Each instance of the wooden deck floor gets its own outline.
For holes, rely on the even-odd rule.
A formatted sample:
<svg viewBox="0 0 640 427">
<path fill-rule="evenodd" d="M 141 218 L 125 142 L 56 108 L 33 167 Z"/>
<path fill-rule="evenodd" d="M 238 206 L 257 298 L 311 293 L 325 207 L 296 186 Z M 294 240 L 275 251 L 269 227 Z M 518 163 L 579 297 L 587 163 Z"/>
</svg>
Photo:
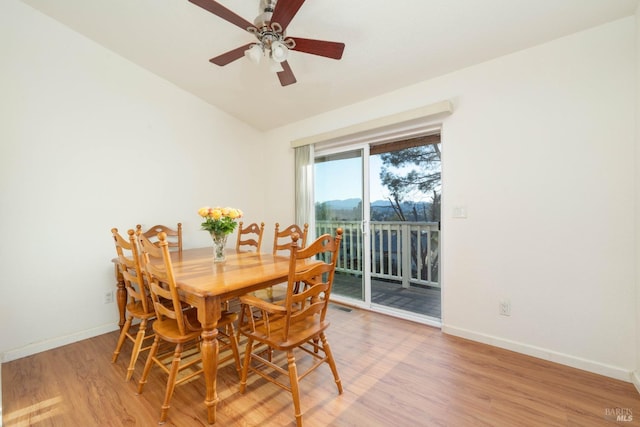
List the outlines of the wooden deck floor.
<svg viewBox="0 0 640 427">
<path fill-rule="evenodd" d="M 431 317 L 437 319 L 441 319 L 441 292 L 439 288 L 430 288 L 414 286 L 407 288 L 403 288 L 399 282 L 385 281 L 372 279 L 372 303 Z M 333 289 L 333 293 L 360 300 L 362 300 L 362 294 L 361 277 L 345 274 L 336 274 Z"/>
<path fill-rule="evenodd" d="M 546 427 L 563 426 L 597 427 L 619 425 L 640 426 L 640 398 L 632 384 L 612 379 L 444 334 L 439 329 L 363 310 L 345 308 L 332 304 L 328 314 L 332 324 L 327 332 L 345 391 L 339 396 L 328 367 L 321 367 L 301 382 L 303 418 L 306 427 L 341 427 L 434 426 L 469 427 L 498 426 Z M 127 345 L 115 365 L 110 360 L 117 338 L 117 331 L 14 361 L 2 364 L 3 423 L 5 427 L 28 426 L 157 426 L 166 378 L 158 369 L 152 371 L 143 394 L 136 396 L 136 387 L 145 357 L 140 358 L 131 383 L 124 380 L 131 345 Z M 246 394 L 239 394 L 237 374 L 232 365 L 220 369 L 217 383 L 219 398 L 216 427 L 257 426 L 274 427 L 295 425 L 290 394 L 260 378 L 251 376 Z M 205 426 L 204 380 L 200 377 L 176 388 L 166 426 Z M 616 410 L 632 415 L 632 421 L 615 423 Z"/>
</svg>

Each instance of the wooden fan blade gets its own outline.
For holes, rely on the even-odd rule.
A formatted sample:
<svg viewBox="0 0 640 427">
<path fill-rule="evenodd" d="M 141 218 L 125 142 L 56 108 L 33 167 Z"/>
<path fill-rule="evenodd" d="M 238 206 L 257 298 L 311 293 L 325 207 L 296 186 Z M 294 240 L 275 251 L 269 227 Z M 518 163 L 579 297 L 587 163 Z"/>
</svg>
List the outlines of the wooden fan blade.
<svg viewBox="0 0 640 427">
<path fill-rule="evenodd" d="M 344 43 L 335 42 L 318 40 L 292 37 L 287 37 L 295 41 L 295 46 L 292 50 L 339 60 L 342 56 L 345 47 Z"/>
<path fill-rule="evenodd" d="M 250 22 L 246 20 L 220 4 L 213 0 L 188 0 L 192 3 L 235 25 L 245 30 L 249 28 L 255 28 L 255 26 Z"/>
<path fill-rule="evenodd" d="M 287 61 L 281 63 L 283 71 L 278 72 L 277 75 L 279 79 L 282 86 L 286 86 L 297 82 L 292 70 Z"/>
<path fill-rule="evenodd" d="M 226 65 L 244 56 L 244 52 L 250 47 L 254 44 L 249 42 L 249 44 L 242 46 L 222 54 L 209 60 L 210 62 L 220 66 Z"/>
<path fill-rule="evenodd" d="M 306 0 L 279 0 L 276 5 L 271 18 L 271 23 L 278 23 L 282 28 L 283 34 L 289 24 L 300 8 L 305 1 Z"/>
</svg>

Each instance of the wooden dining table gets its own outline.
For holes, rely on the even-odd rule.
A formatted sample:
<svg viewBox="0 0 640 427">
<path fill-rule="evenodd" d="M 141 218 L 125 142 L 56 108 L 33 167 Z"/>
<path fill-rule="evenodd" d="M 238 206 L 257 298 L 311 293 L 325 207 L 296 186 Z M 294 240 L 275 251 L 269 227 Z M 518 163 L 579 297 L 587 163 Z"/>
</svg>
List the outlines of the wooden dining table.
<svg viewBox="0 0 640 427">
<path fill-rule="evenodd" d="M 289 257 L 264 253 L 246 252 L 238 252 L 227 249 L 225 262 L 213 262 L 213 253 L 210 247 L 171 252 L 172 263 L 180 298 L 187 303 L 197 308 L 198 318 L 202 326 L 202 339 L 201 348 L 206 388 L 205 404 L 208 412 L 208 423 L 215 423 L 218 399 L 216 389 L 218 351 L 217 332 L 217 323 L 221 316 L 221 307 L 223 302 L 256 290 L 263 289 L 287 281 L 289 269 Z M 116 275 L 118 282 L 117 298 L 120 317 L 120 327 L 125 323 L 126 290 L 122 276 L 116 266 Z"/>
</svg>

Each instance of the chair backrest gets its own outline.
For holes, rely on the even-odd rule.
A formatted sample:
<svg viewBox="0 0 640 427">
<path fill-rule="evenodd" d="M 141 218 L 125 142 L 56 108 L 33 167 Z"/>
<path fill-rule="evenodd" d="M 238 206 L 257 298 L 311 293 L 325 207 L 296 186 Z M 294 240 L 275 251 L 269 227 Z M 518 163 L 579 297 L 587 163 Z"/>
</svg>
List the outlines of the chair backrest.
<svg viewBox="0 0 640 427">
<path fill-rule="evenodd" d="M 239 222 L 237 236 L 236 251 L 244 250 L 241 246 L 246 246 L 250 249 L 253 248 L 256 252 L 260 251 L 264 229 L 264 222 L 261 222 L 260 226 L 256 223 L 249 224 L 245 227 L 243 226 L 243 222 Z"/>
<path fill-rule="evenodd" d="M 124 280 L 130 305 L 140 302 L 145 314 L 153 311 L 153 307 L 149 303 L 147 296 L 147 288 L 145 284 L 144 275 L 141 266 L 139 253 L 134 230 L 128 229 L 128 240 L 121 236 L 116 228 L 112 228 L 111 231 L 114 239 L 117 255 L 119 268 Z"/>
<path fill-rule="evenodd" d="M 176 228 L 173 229 L 164 225 L 156 225 L 143 232 L 140 224 L 136 225 L 136 231 L 140 230 L 144 236 L 157 246 L 159 245 L 157 237 L 160 232 L 166 233 L 168 246 L 170 250 L 182 251 L 182 224 L 178 223 Z"/>
<path fill-rule="evenodd" d="M 144 236 L 141 230 L 137 230 L 136 234 L 142 255 L 142 267 L 145 272 L 157 319 L 156 322 L 166 322 L 167 318 L 175 320 L 180 334 L 185 335 L 192 329 L 183 315 L 182 306 L 177 289 L 166 235 L 163 231 L 157 235 L 158 240 L 157 245 Z"/>
<path fill-rule="evenodd" d="M 295 233 L 299 234 L 298 246 L 299 248 L 307 246 L 306 245 L 309 224 L 305 223 L 302 229 L 296 224 L 293 224 L 281 231 L 279 228 L 279 223 L 275 223 L 275 228 L 273 249 L 273 254 L 275 254 L 279 251 L 290 251 L 292 238 L 290 237 Z"/>
<path fill-rule="evenodd" d="M 284 306 L 286 308 L 285 325 L 283 329 L 284 339 L 288 337 L 289 329 L 293 323 L 304 321 L 313 316 L 320 315 L 320 320 L 324 322 L 330 296 L 343 232 L 342 228 L 337 228 L 335 238 L 328 234 L 322 235 L 308 246 L 304 248 L 298 248 L 299 235 L 293 233 L 292 238 L 287 290 Z M 298 270 L 297 265 L 300 260 L 308 260 L 315 263 L 309 268 Z M 295 289 L 298 282 L 305 283 L 304 289 L 296 294 Z"/>
</svg>

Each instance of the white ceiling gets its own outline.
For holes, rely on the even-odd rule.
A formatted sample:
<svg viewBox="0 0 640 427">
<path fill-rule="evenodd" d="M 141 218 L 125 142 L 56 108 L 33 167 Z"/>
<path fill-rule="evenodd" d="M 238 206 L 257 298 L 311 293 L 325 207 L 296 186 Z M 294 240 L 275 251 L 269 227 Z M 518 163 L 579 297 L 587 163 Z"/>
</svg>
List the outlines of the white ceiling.
<svg viewBox="0 0 640 427">
<path fill-rule="evenodd" d="M 109 49 L 260 130 L 267 130 L 365 99 L 604 23 L 634 14 L 640 0 L 307 0 L 293 19 L 287 31 L 290 36 L 342 42 L 346 44 L 343 58 L 339 61 L 293 51 L 288 61 L 297 79 L 297 83 L 281 88 L 276 75 L 261 65 L 257 66 L 242 58 L 222 68 L 207 62 L 210 58 L 253 41 L 252 35 L 186 0 L 21 0 Z M 259 0 L 218 0 L 221 4 L 252 23 L 257 15 Z"/>
</svg>

